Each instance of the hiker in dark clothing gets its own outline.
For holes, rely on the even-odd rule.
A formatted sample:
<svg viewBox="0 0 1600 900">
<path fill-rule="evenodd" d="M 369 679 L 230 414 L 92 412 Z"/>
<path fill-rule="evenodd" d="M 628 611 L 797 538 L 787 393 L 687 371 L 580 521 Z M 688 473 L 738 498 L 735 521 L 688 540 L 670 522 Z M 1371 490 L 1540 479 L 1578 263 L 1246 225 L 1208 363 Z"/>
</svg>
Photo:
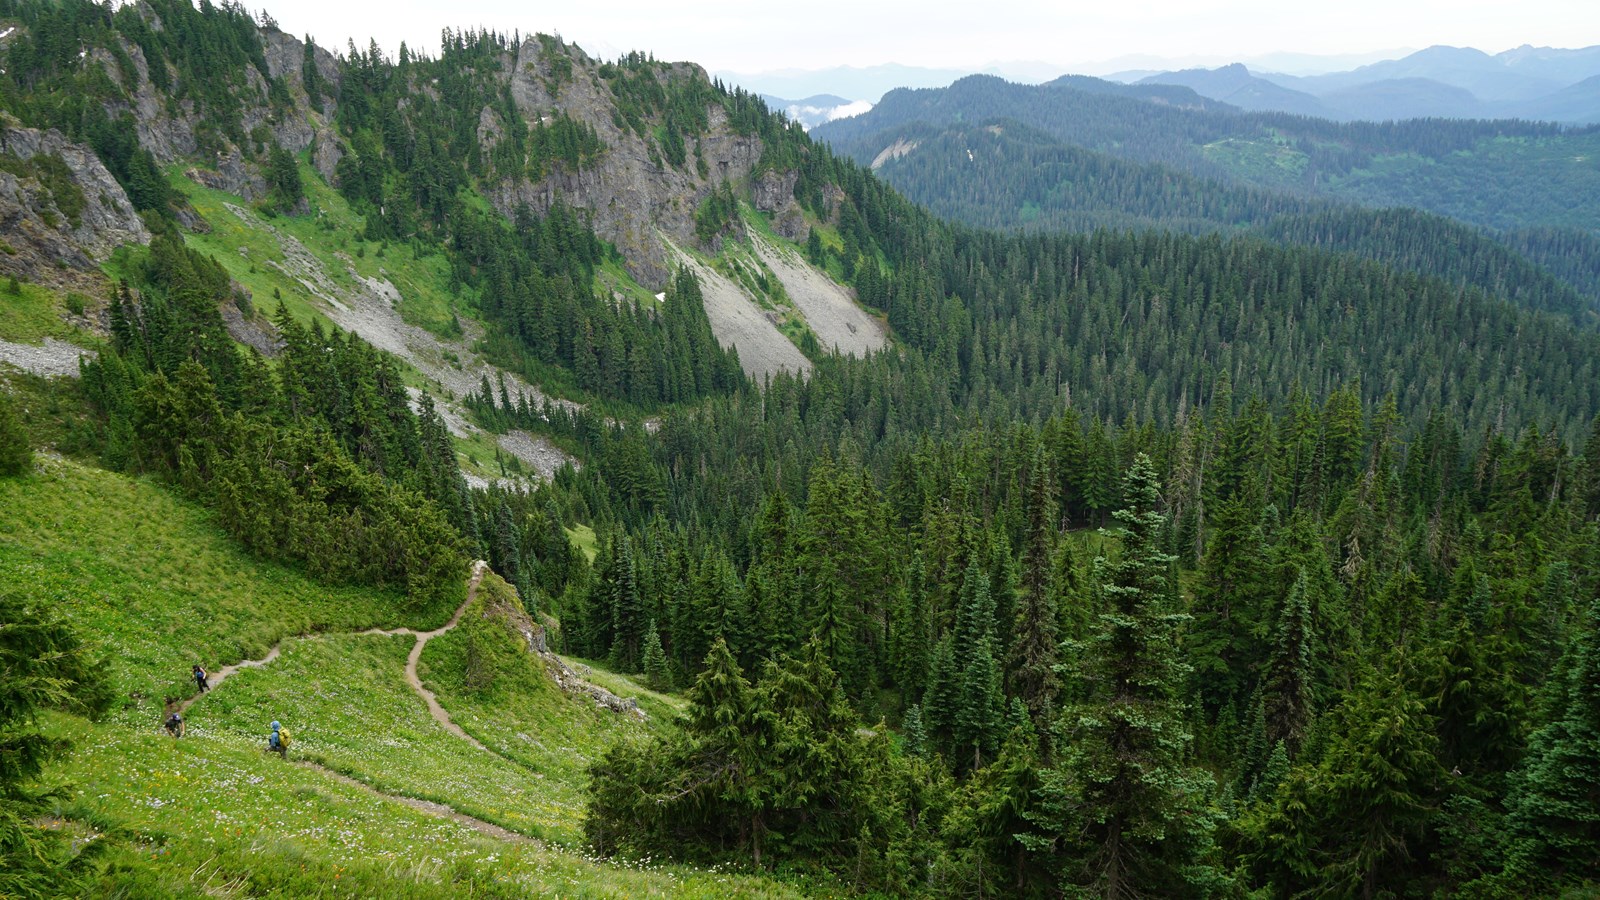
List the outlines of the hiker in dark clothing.
<svg viewBox="0 0 1600 900">
<path fill-rule="evenodd" d="M 208 673 L 198 664 L 194 664 L 192 671 L 192 675 L 201 694 L 208 691 Z"/>
<path fill-rule="evenodd" d="M 166 710 L 164 724 L 166 731 L 175 738 L 180 738 L 184 735 L 185 723 L 175 700 L 168 698 L 166 702 Z"/>
</svg>

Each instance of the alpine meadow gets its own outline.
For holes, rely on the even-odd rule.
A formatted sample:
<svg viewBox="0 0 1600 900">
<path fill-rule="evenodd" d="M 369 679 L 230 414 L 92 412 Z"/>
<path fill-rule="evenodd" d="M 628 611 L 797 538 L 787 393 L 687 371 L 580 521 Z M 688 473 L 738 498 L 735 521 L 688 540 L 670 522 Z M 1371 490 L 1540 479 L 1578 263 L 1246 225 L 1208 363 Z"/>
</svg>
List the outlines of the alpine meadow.
<svg viewBox="0 0 1600 900">
<path fill-rule="evenodd" d="M 1230 105 L 1172 84 L 1069 77 L 1033 86 L 976 74 L 945 88 L 891 91 L 873 110 L 807 130 L 745 87 L 639 50 L 601 59 L 561 36 L 443 25 L 437 47 L 323 46 L 231 1 L 0 0 L 0 898 L 908 897 L 951 898 L 1592 898 L 1600 895 L 1600 127 L 1520 118 L 1363 120 L 1348 93 L 1337 119 Z M 1600 84 L 1577 75 L 1539 87 L 1576 109 Z"/>
</svg>

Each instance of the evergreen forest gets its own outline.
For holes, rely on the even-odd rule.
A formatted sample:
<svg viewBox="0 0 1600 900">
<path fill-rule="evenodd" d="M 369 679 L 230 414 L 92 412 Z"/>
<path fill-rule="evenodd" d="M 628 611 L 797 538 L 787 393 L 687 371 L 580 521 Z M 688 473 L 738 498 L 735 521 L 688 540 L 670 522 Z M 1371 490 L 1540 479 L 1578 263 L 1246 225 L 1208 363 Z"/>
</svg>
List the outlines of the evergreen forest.
<svg viewBox="0 0 1600 900">
<path fill-rule="evenodd" d="M 1523 122 L 1339 123 L 1173 106 L 1071 80 L 1018 93 L 991 78 L 885 99 L 877 124 L 923 145 L 875 174 L 858 148 L 831 150 L 742 90 L 637 53 L 601 63 L 554 38 L 446 29 L 438 53 L 351 46 L 283 73 L 267 56 L 275 25 L 231 2 L 2 0 L 5 128 L 52 129 L 94 151 L 150 232 L 102 264 L 104 329 L 77 379 L 7 376 L 0 397 L 0 487 L 41 491 L 69 461 L 160 488 L 247 560 L 308 581 L 313 595 L 382 597 L 368 618 L 288 613 L 277 638 L 416 637 L 412 675 L 427 633 L 463 643 L 422 673 L 486 751 L 526 763 L 543 731 L 491 722 L 548 691 L 544 658 L 648 690 L 650 722 L 595 747 L 564 788 L 580 799 L 569 831 L 517 832 L 507 795 L 465 811 L 613 872 L 673 865 L 668 881 L 594 887 L 596 895 L 719 889 L 724 872 L 779 895 L 977 897 L 1585 897 L 1600 889 L 1600 296 L 1592 204 L 1565 212 L 1468 209 L 1433 183 L 1319 193 L 1317 178 L 1348 184 L 1392 154 L 1444 159 L 1489 142 L 1594 142 L 1594 134 Z M 82 626 L 70 591 L 50 591 L 8 522 L 0 544 L 0 897 L 144 896 L 174 834 L 153 825 L 100 826 L 129 853 L 85 850 L 43 820 L 94 823 L 83 798 L 53 796 L 41 776 L 78 754 L 104 760 L 87 719 L 144 712 L 102 650 L 127 638 Z M 188 176 L 140 143 L 136 82 L 193 125 L 197 161 L 229 149 L 262 174 L 254 210 L 274 225 L 348 214 L 353 244 L 412 262 L 436 259 L 444 322 L 502 373 L 446 398 L 398 357 L 311 314 L 305 298 L 252 295 L 204 245 Z M 851 356 L 806 346 L 809 370 L 752 378 L 717 334 L 706 282 L 681 263 L 647 286 L 636 248 L 602 236 L 604 214 L 560 195 L 547 205 L 496 203 L 522 185 L 579 185 L 620 153 L 602 134 L 637 142 L 659 183 L 712 185 L 711 136 L 753 148 L 749 173 L 679 199 L 695 256 L 734 272 L 733 249 L 779 229 L 757 191 L 778 182 L 803 229 L 781 241 L 887 328 L 885 349 Z M 488 878 L 459 860 L 391 882 L 399 863 L 357 872 L 261 841 L 262 875 L 228 882 L 231 896 L 361 895 L 536 896 L 584 887 Z M 548 478 L 468 478 L 469 440 L 534 435 L 570 458 Z M 1262 129 L 1310 160 L 1303 170 L 1253 184 L 1193 148 L 1235 138 Z M 404 776 L 307 739 L 307 760 L 360 790 L 397 792 Z M 269 128 L 315 109 L 341 153 L 328 178 Z M 549 96 L 600 99 L 527 117 L 506 79 L 525 53 Z M 934 120 L 963 95 L 1006 119 L 949 129 Z M 284 790 L 289 819 L 329 804 L 337 781 Z M 1020 107 L 1051 91 L 1072 101 L 1030 121 Z M 267 353 L 236 337 L 241 320 L 272 336 Z M 444 785 L 409 791 L 415 803 L 446 803 Z M 535 660 L 538 678 L 507 676 L 510 658 Z M 836 147 L 867 133 L 859 122 L 832 129 Z M 1533 203 L 1586 185 L 1542 184 Z M 508 389 L 508 376 L 541 386 L 543 398 Z M 440 410 L 459 401 L 470 431 Z"/>
</svg>

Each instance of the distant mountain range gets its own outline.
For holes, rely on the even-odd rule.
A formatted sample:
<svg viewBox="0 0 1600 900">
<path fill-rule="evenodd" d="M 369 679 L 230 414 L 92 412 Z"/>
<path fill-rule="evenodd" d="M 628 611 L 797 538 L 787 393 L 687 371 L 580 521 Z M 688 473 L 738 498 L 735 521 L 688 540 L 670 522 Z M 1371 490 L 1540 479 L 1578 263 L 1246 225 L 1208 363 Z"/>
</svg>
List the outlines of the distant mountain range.
<svg viewBox="0 0 1600 900">
<path fill-rule="evenodd" d="M 1294 54 L 1274 54 L 1214 67 L 1205 59 L 1169 60 L 1137 56 L 1075 67 L 1041 62 L 997 62 L 976 70 L 921 67 L 891 63 L 873 66 L 749 73 L 719 72 L 717 77 L 768 97 L 769 106 L 787 111 L 808 128 L 829 121 L 832 112 L 851 101 L 876 103 L 893 88 L 941 88 L 972 74 L 994 75 L 1015 83 L 1038 84 L 1055 80 L 1071 71 L 1087 71 L 1115 82 L 1183 86 L 1202 96 L 1250 111 L 1283 112 L 1345 121 L 1420 118 L 1517 118 L 1577 124 L 1600 123 L 1600 46 L 1562 49 L 1524 46 L 1492 55 L 1473 48 L 1437 46 L 1374 62 L 1371 56 L 1322 57 Z"/>
<path fill-rule="evenodd" d="M 1381 120 L 1435 117 L 1456 118 L 1523 118 L 1585 125 L 1600 122 L 1600 46 L 1569 50 L 1525 46 L 1494 55 L 1470 48 L 1434 46 L 1400 58 L 1370 64 L 1348 71 L 1306 77 L 1253 71 L 1241 64 L 1166 72 L 1140 77 L 1136 83 L 1175 85 L 1192 88 L 1197 94 L 1249 110 L 1283 112 L 1341 120 Z"/>
<path fill-rule="evenodd" d="M 1161 83 L 1124 84 L 1082 76 L 1066 76 L 1042 85 L 1018 85 L 989 76 L 970 76 L 944 89 L 894 90 L 868 113 L 819 126 L 812 134 L 864 164 L 899 143 L 917 144 L 914 128 L 959 129 L 1010 119 L 1061 142 L 1132 162 L 1154 163 L 1202 177 L 1265 190 L 1372 206 L 1412 206 L 1499 231 L 1551 226 L 1600 233 L 1600 126 L 1578 128 L 1545 122 L 1451 118 L 1415 119 L 1390 125 L 1240 108 L 1247 99 L 1261 103 L 1292 91 L 1246 74 L 1223 71 L 1231 103 L 1209 97 L 1195 86 Z M 1376 97 L 1405 79 L 1388 79 L 1339 89 L 1332 97 L 1361 89 Z M 1007 156 L 1007 178 L 1033 179 L 1021 151 Z M 1433 82 L 1441 103 L 1467 92 L 1462 88 Z M 1330 100 L 1306 94 L 1298 111 Z"/>
</svg>

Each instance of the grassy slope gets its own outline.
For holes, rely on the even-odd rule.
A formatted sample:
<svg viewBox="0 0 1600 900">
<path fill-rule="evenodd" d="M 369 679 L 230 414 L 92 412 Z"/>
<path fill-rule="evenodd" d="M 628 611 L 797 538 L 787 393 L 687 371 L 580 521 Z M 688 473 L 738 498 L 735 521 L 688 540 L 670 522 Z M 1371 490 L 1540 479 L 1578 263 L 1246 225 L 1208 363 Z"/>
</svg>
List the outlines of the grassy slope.
<svg viewBox="0 0 1600 900">
<path fill-rule="evenodd" d="M 153 721 L 159 716 L 161 696 L 189 694 L 188 667 L 198 661 L 212 669 L 242 659 L 259 657 L 284 636 L 326 629 L 347 629 L 403 623 L 432 626 L 442 622 L 448 610 L 407 611 L 402 596 L 333 588 L 313 582 L 291 571 L 249 558 L 209 524 L 204 512 L 180 502 L 160 488 L 57 458 L 41 457 L 38 474 L 25 479 L 0 479 L 0 590 L 15 589 L 53 600 L 86 632 L 113 654 L 112 677 L 118 692 L 130 696 L 129 706 L 117 715 L 125 721 Z"/>
<path fill-rule="evenodd" d="M 361 276 L 387 278 L 400 290 L 402 301 L 398 307 L 403 320 L 447 337 L 457 334 L 454 316 L 457 300 L 449 293 L 449 264 L 440 252 L 417 258 L 409 245 L 383 245 L 363 240 L 364 219 L 309 166 L 301 164 L 301 177 L 314 214 L 292 217 L 255 215 L 267 224 L 299 240 L 320 262 L 329 277 L 341 287 L 352 287 L 351 267 Z M 225 206 L 230 203 L 250 210 L 252 205 L 235 196 L 208 188 L 184 177 L 176 167 L 168 175 L 177 190 L 185 194 L 210 227 L 210 233 L 185 233 L 190 246 L 216 256 L 233 278 L 253 291 L 255 307 L 269 314 L 276 308 L 275 290 L 296 318 L 327 320 L 316 310 L 304 286 L 267 263 L 283 263 L 284 255 L 276 237 L 263 228 L 249 226 Z"/>
<path fill-rule="evenodd" d="M 11 295 L 0 279 L 0 338 L 19 343 L 38 344 L 51 337 L 74 343 L 89 344 L 93 338 L 63 321 L 68 309 L 66 296 L 37 285 L 19 283 L 19 292 Z M 92 299 L 80 296 L 75 299 L 81 309 L 93 305 Z"/>
<path fill-rule="evenodd" d="M 536 821 L 536 835 L 571 845 L 580 842 L 586 768 L 619 739 L 638 738 L 670 728 L 675 709 L 648 696 L 639 699 L 651 718 L 643 723 L 565 696 L 547 675 L 541 662 L 525 650 L 525 639 L 512 627 L 505 609 L 522 610 L 512 590 L 496 576 L 486 576 L 476 601 L 464 614 L 459 628 L 430 642 L 418 671 L 461 727 L 503 757 L 514 760 L 535 783 L 527 802 L 533 806 L 518 813 Z M 623 696 L 639 696 L 643 691 L 617 691 Z"/>
<path fill-rule="evenodd" d="M 285 641 L 277 662 L 236 674 L 189 710 L 190 734 L 177 743 L 159 732 L 156 695 L 186 692 L 185 674 L 192 658 L 221 663 L 259 655 L 284 636 L 319 629 L 341 632 L 373 625 L 437 626 L 446 611 L 407 612 L 395 596 L 326 588 L 284 568 L 251 560 L 206 523 L 205 515 L 154 486 L 46 456 L 33 476 L 0 480 L 0 590 L 19 590 L 54 601 L 112 660 L 112 681 L 131 701 L 101 725 L 59 715 L 48 720 L 50 730 L 74 739 L 79 750 L 53 778 L 75 786 L 60 808 L 68 829 L 97 829 L 114 836 L 105 895 L 139 897 L 260 896 L 418 897 L 486 896 L 787 896 L 789 888 L 769 881 L 673 867 L 613 865 L 554 848 L 506 843 L 261 752 L 266 722 L 277 716 L 295 730 L 295 752 L 394 794 L 431 798 L 518 831 L 564 841 L 578 836 L 581 759 L 639 728 L 563 697 L 523 672 L 520 688 L 472 701 L 442 691 L 445 708 L 490 720 L 508 732 L 535 736 L 558 751 L 550 762 L 528 752 L 517 762 L 472 747 L 434 723 L 402 677 L 411 638 L 330 633 Z M 429 645 L 429 665 L 448 663 L 449 644 Z M 579 749 L 568 760 L 558 738 Z"/>
</svg>

